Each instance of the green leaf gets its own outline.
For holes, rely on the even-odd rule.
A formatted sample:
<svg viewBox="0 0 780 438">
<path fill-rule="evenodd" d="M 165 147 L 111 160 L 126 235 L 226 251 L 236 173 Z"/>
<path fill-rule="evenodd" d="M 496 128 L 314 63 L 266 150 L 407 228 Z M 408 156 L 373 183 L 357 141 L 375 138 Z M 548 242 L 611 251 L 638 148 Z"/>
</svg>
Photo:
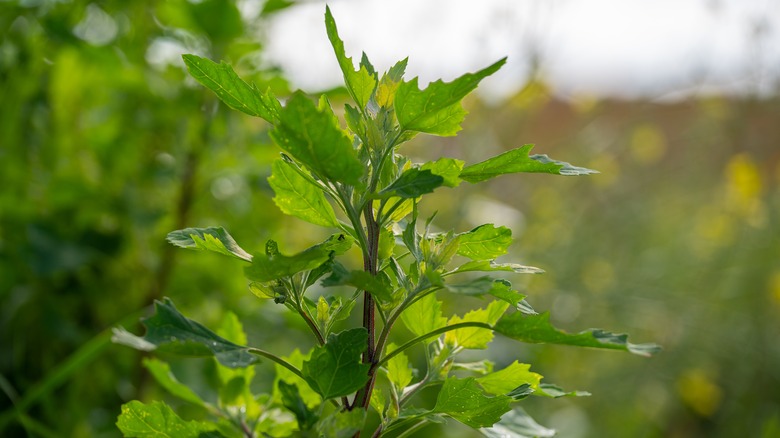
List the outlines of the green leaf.
<svg viewBox="0 0 780 438">
<path fill-rule="evenodd" d="M 137 401 L 132 401 L 123 405 L 116 424 L 125 437 L 154 438 L 194 438 L 223 437 L 215 429 L 213 425 L 204 422 L 184 421 L 165 403 L 158 401 L 153 402 L 147 405 Z"/>
<path fill-rule="evenodd" d="M 339 37 L 335 21 L 330 10 L 326 5 L 325 23 L 328 37 L 334 49 L 338 63 L 342 71 L 347 88 L 350 94 L 355 101 L 361 108 L 365 108 L 377 85 L 377 81 L 375 75 L 370 72 L 368 68 L 373 69 L 368 62 L 361 63 L 361 67 L 356 72 L 352 59 L 345 56 L 346 55 L 343 41 Z M 367 60 L 364 53 L 364 59 Z"/>
<path fill-rule="evenodd" d="M 397 63 L 385 74 L 381 78 L 376 91 L 376 101 L 381 107 L 388 108 L 392 107 L 397 89 L 401 82 L 409 58 L 407 58 Z"/>
<path fill-rule="evenodd" d="M 169 232 L 166 238 L 171 244 L 182 248 L 211 251 L 243 260 L 249 262 L 252 260 L 252 256 L 239 246 L 228 232 L 222 227 L 210 227 L 206 228 L 188 228 Z"/>
<path fill-rule="evenodd" d="M 435 175 L 441 176 L 444 180 L 443 185 L 450 187 L 456 187 L 460 184 L 461 180 L 459 177 L 465 163 L 460 160 L 449 158 L 441 158 L 434 162 L 427 162 L 420 167 L 420 170 L 430 170 Z"/>
<path fill-rule="evenodd" d="M 294 384 L 289 384 L 280 380 L 278 385 L 282 400 L 283 405 L 294 414 L 298 423 L 300 430 L 305 431 L 310 430 L 318 418 L 316 413 L 309 409 L 299 393 L 298 387 Z"/>
<path fill-rule="evenodd" d="M 542 377 L 541 375 L 530 371 L 530 364 L 521 364 L 515 361 L 505 368 L 477 378 L 478 382 L 485 391 L 490 394 L 500 395 L 507 394 L 521 385 L 528 385 L 535 390 L 538 388 Z"/>
<path fill-rule="evenodd" d="M 294 168 L 292 164 L 280 159 L 273 162 L 272 167 L 272 174 L 268 179 L 269 184 L 274 191 L 276 195 L 273 199 L 276 205 L 285 213 L 299 218 L 311 223 L 327 227 L 338 227 L 339 224 L 332 207 L 326 199 L 322 189 L 311 180 L 304 177 Z"/>
<path fill-rule="evenodd" d="M 391 358 L 387 363 L 388 380 L 394 385 L 399 393 L 407 386 L 410 384 L 413 376 L 411 366 L 410 368 L 408 357 L 403 353 L 399 353 Z M 387 351 L 391 352 L 396 350 L 398 348 L 395 344 L 391 343 L 387 345 Z"/>
<path fill-rule="evenodd" d="M 445 342 L 451 345 L 467 349 L 486 349 L 488 344 L 493 340 L 493 331 L 488 329 L 477 327 L 466 327 L 457 329 L 450 331 L 445 334 Z M 463 322 L 482 322 L 491 325 L 496 323 L 510 305 L 508 303 L 499 301 L 493 301 L 484 309 L 479 309 L 468 312 L 462 318 L 456 315 L 450 318 L 448 325 L 452 325 Z"/>
<path fill-rule="evenodd" d="M 163 301 L 155 301 L 155 315 L 141 320 L 147 330 L 145 335 L 141 337 L 132 334 L 121 328 L 114 328 L 113 342 L 129 346 L 144 351 L 152 351 L 157 350 L 192 356 L 215 356 L 221 364 L 230 368 L 245 367 L 259 362 L 259 358 L 249 352 L 250 348 L 235 344 L 219 336 L 202 325 L 183 316 L 174 306 L 170 298 L 163 298 Z"/>
<path fill-rule="evenodd" d="M 497 263 L 493 260 L 472 260 L 458 267 L 449 273 L 453 274 L 456 273 L 477 271 L 484 272 L 488 272 L 503 271 L 524 274 L 539 274 L 544 273 L 544 270 L 534 267 L 511 263 Z"/>
<path fill-rule="evenodd" d="M 634 344 L 627 342 L 628 335 L 622 334 L 616 334 L 597 329 L 591 329 L 575 334 L 570 334 L 556 328 L 549 322 L 549 312 L 527 316 L 520 313 L 514 313 L 506 315 L 500 319 L 494 327 L 495 331 L 518 341 L 529 343 L 546 343 L 628 351 L 641 356 L 649 356 L 661 350 L 657 344 Z"/>
<path fill-rule="evenodd" d="M 481 433 L 490 438 L 549 438 L 555 436 L 556 431 L 542 426 L 535 422 L 524 410 L 518 408 L 503 416 L 501 420 L 492 427 L 480 429 Z"/>
<path fill-rule="evenodd" d="M 586 391 L 566 391 L 556 385 L 547 383 L 541 383 L 538 387 L 534 394 L 534 395 L 548 397 L 552 398 L 569 397 L 573 397 L 590 396 L 591 394 Z"/>
<path fill-rule="evenodd" d="M 468 73 L 448 83 L 439 80 L 430 84 L 423 90 L 419 90 L 417 78 L 401 83 L 396 92 L 394 103 L 397 118 L 401 129 L 415 131 L 444 136 L 453 136 L 461 129 L 460 125 L 466 114 L 460 102 L 465 96 L 475 89 L 481 80 L 495 72 L 506 62 L 506 57 L 490 66 L 475 73 Z"/>
<path fill-rule="evenodd" d="M 384 197 L 390 197 L 394 196 L 406 199 L 421 197 L 424 194 L 433 192 L 435 188 L 440 187 L 444 182 L 443 177 L 434 174 L 429 170 L 420 170 L 415 168 L 411 168 L 403 172 L 399 178 L 394 181 L 391 185 L 379 192 L 379 196 Z"/>
<path fill-rule="evenodd" d="M 446 318 L 442 317 L 441 306 L 441 302 L 437 300 L 435 294 L 431 293 L 420 299 L 405 309 L 401 315 L 401 319 L 409 330 L 416 336 L 421 336 L 443 327 L 447 324 Z"/>
<path fill-rule="evenodd" d="M 197 395 L 193 390 L 181 383 L 171 371 L 169 364 L 155 358 L 143 358 L 143 364 L 149 371 L 158 383 L 170 393 L 178 398 L 202 407 L 206 407 L 209 405 Z"/>
<path fill-rule="evenodd" d="M 359 408 L 349 411 L 337 411 L 324 418 L 316 425 L 316 429 L 320 437 L 337 438 L 349 438 L 362 429 L 366 418 L 367 413 L 366 409 Z"/>
<path fill-rule="evenodd" d="M 370 365 L 361 363 L 361 356 L 367 347 L 368 332 L 362 327 L 344 331 L 337 334 L 331 334 L 324 345 L 315 347 L 310 359 L 304 362 L 302 370 L 305 379 L 313 389 L 325 399 L 346 396 L 361 388 L 367 382 Z"/>
<path fill-rule="evenodd" d="M 364 169 L 352 146 L 352 141 L 336 123 L 331 113 L 320 111 L 310 99 L 300 92 L 295 92 L 281 112 L 279 124 L 270 132 L 271 138 L 284 150 L 290 154 L 319 177 L 332 182 L 341 182 L 352 185 L 359 185 Z"/>
<path fill-rule="evenodd" d="M 511 282 L 501 279 L 494 279 L 490 277 L 484 276 L 472 280 L 465 283 L 455 284 L 446 284 L 445 286 L 448 291 L 459 294 L 482 297 L 486 295 L 490 295 L 508 303 L 517 309 L 534 315 L 535 313 L 524 299 L 526 296 L 512 289 Z"/>
<path fill-rule="evenodd" d="M 510 229 L 502 226 L 496 227 L 492 224 L 486 224 L 475 228 L 468 232 L 458 234 L 460 241 L 457 253 L 473 260 L 491 260 L 506 253 L 509 246 L 512 242 L 512 233 Z"/>
<path fill-rule="evenodd" d="M 319 394 L 312 389 L 307 382 L 288 369 L 278 364 L 275 364 L 275 372 L 274 399 L 281 401 L 281 394 L 278 389 L 278 383 L 282 381 L 288 384 L 293 384 L 297 386 L 300 396 L 308 408 L 314 408 L 322 403 L 322 399 Z M 310 358 L 311 354 L 303 355 L 297 348 L 287 357 L 281 357 L 286 361 L 298 369 L 302 369 L 304 361 Z"/>
<path fill-rule="evenodd" d="M 341 264 L 334 263 L 333 270 L 330 276 L 322 281 L 321 285 L 325 287 L 329 287 L 341 285 L 349 285 L 370 293 L 381 302 L 388 302 L 392 301 L 392 286 L 389 278 L 386 273 L 380 272 L 375 276 L 366 271 L 358 270 L 347 271 Z"/>
<path fill-rule="evenodd" d="M 292 275 L 303 271 L 312 270 L 329 261 L 332 254 L 338 255 L 342 254 L 352 246 L 352 239 L 342 234 L 334 234 L 325 241 L 309 248 L 293 256 L 286 256 L 280 253 L 263 254 L 257 253 L 253 258 L 251 266 L 245 267 L 245 276 L 251 280 L 259 282 L 267 282 Z"/>
<path fill-rule="evenodd" d="M 222 385 L 219 389 L 219 396 L 223 406 L 238 407 L 245 410 L 247 415 L 259 415 L 262 408 L 252 394 L 250 386 L 255 374 L 255 367 L 232 369 L 217 365 L 216 372 Z M 241 345 L 247 345 L 247 337 L 239 319 L 233 312 L 227 311 L 223 316 L 219 328 L 215 331 L 218 335 L 231 342 Z"/>
<path fill-rule="evenodd" d="M 281 105 L 269 89 L 265 94 L 261 93 L 254 84 L 250 85 L 243 81 L 228 64 L 224 63 L 217 64 L 208 59 L 189 54 L 184 54 L 183 59 L 192 77 L 217 94 L 220 99 L 231 108 L 238 110 L 250 115 L 260 117 L 273 124 L 278 122 Z"/>
<path fill-rule="evenodd" d="M 527 144 L 521 147 L 506 152 L 479 163 L 465 167 L 460 174 L 460 178 L 471 183 L 476 183 L 505 174 L 522 172 L 527 173 L 546 173 L 564 175 L 568 176 L 594 174 L 599 172 L 590 169 L 573 166 L 568 163 L 552 160 L 545 155 L 538 155 L 528 156 L 534 145 Z"/>
<path fill-rule="evenodd" d="M 471 377 L 466 379 L 448 378 L 439 393 L 433 412 L 445 414 L 469 426 L 476 428 L 491 426 L 500 420 L 503 414 L 509 411 L 512 398 L 502 395 L 491 397 L 484 394 L 475 378 Z"/>
</svg>

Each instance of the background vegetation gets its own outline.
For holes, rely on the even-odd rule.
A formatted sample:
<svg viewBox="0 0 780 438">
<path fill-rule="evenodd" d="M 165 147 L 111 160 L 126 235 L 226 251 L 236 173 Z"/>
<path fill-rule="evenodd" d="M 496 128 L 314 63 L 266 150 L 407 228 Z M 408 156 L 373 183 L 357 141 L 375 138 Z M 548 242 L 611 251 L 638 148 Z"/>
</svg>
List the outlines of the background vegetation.
<svg viewBox="0 0 780 438">
<path fill-rule="evenodd" d="M 119 436 L 114 424 L 121 402 L 165 396 L 140 369 L 140 353 L 109 343 L 106 329 L 121 323 L 130 330 L 153 299 L 170 295 L 185 314 L 214 327 L 226 308 L 239 314 L 253 344 L 284 354 L 307 340 L 304 329 L 279 307 L 251 296 L 238 267 L 220 257 L 176 251 L 163 240 L 168 231 L 189 226 L 225 225 L 237 240 L 258 248 L 270 236 L 287 248 L 302 248 L 324 238 L 315 227 L 291 218 L 283 222 L 266 181 L 274 152 L 262 123 L 220 106 L 210 93 L 187 79 L 182 64 L 165 62 L 163 55 L 174 43 L 215 59 L 228 59 L 242 75 L 283 95 L 290 91 L 280 71 L 262 63 L 263 20 L 288 3 L 270 0 L 256 17 L 242 17 L 234 3 L 216 0 L 143 1 L 69 2 L 25 1 L 0 3 L 0 347 L 0 433 L 4 436 Z M 659 342 L 666 350 L 650 360 L 624 355 L 542 346 L 523 346 L 523 359 L 566 388 L 592 391 L 593 397 L 568 400 L 530 400 L 523 405 L 543 424 L 558 428 L 561 436 L 712 437 L 780 435 L 780 325 L 780 147 L 780 96 L 702 97 L 672 103 L 603 100 L 559 101 L 538 77 L 508 101 L 493 107 L 472 98 L 463 134 L 451 140 L 419 136 L 406 151 L 428 159 L 444 154 L 473 162 L 524 143 L 537 143 L 535 151 L 601 171 L 600 175 L 573 179 L 528 175 L 505 177 L 479 191 L 470 186 L 437 193 L 422 207 L 446 226 L 462 230 L 492 220 L 515 230 L 512 259 L 547 269 L 548 274 L 529 278 L 525 288 L 534 307 L 551 310 L 557 325 L 571 329 L 598 326 L 631 333 L 634 340 Z M 209 394 L 213 371 L 205 360 L 196 368 L 170 358 L 177 373 Z M 489 351 L 499 366 L 508 363 L 499 338 Z M 259 365 L 257 386 L 270 385 L 271 366 Z M 204 414 L 182 406 L 184 418 Z"/>
</svg>

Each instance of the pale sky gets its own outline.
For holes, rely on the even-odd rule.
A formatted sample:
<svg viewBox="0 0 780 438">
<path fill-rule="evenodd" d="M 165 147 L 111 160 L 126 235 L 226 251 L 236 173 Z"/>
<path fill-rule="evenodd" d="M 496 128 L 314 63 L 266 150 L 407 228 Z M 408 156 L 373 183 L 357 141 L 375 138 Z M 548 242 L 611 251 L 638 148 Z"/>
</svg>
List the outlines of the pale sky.
<svg viewBox="0 0 780 438">
<path fill-rule="evenodd" d="M 500 72 L 484 81 L 479 90 L 488 97 L 499 98 L 517 91 L 528 79 L 530 54 L 535 53 L 540 61 L 542 75 L 560 96 L 636 96 L 671 99 L 693 93 L 744 92 L 777 93 L 780 88 L 780 0 L 424 0 L 330 0 L 330 5 L 348 54 L 357 61 L 364 50 L 378 70 L 384 71 L 397 61 L 409 55 L 408 78 L 419 75 L 421 84 L 440 78 L 448 80 L 485 66 L 504 56 L 509 56 L 508 63 Z M 341 77 L 324 29 L 324 2 L 310 2 L 279 13 L 270 22 L 266 55 L 269 61 L 280 65 L 296 87 L 314 91 L 339 85 Z"/>
</svg>

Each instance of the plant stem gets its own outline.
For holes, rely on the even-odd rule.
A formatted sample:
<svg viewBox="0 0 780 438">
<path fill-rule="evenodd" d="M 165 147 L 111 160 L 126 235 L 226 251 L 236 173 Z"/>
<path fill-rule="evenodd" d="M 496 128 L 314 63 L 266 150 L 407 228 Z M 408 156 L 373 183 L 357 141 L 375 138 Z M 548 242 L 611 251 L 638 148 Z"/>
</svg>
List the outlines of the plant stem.
<svg viewBox="0 0 780 438">
<path fill-rule="evenodd" d="M 369 372 L 369 378 L 364 388 L 360 390 L 356 396 L 355 401 L 353 406 L 360 406 L 367 409 L 370 402 L 371 393 L 373 389 L 375 379 L 374 364 L 376 359 L 375 342 L 375 305 L 373 297 L 369 291 L 364 291 L 363 326 L 367 329 L 368 333 L 367 349 L 363 355 L 363 363 L 370 365 L 372 369 Z M 374 217 L 371 203 L 370 202 L 364 207 L 363 214 L 366 223 L 367 237 L 367 251 L 364 251 L 364 270 L 372 275 L 377 275 L 378 259 L 379 233 L 379 226 Z"/>
</svg>

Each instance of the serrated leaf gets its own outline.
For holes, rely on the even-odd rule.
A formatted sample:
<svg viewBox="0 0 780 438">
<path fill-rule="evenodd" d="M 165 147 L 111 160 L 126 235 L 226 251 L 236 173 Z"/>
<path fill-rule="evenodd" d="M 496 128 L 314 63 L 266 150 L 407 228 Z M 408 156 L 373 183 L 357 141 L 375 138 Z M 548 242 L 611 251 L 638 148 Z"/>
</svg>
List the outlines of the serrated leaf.
<svg viewBox="0 0 780 438">
<path fill-rule="evenodd" d="M 411 366 L 410 368 L 408 357 L 403 353 L 399 353 L 391 358 L 387 363 L 388 379 L 396 388 L 399 394 L 411 381 L 413 376 Z M 395 351 L 398 347 L 394 344 L 390 343 L 387 347 L 387 351 L 390 352 Z"/>
<path fill-rule="evenodd" d="M 214 430 L 214 426 L 205 422 L 189 421 L 184 421 L 168 406 L 163 402 L 155 401 L 147 405 L 137 401 L 132 401 L 123 405 L 116 424 L 125 437 L 152 438 L 214 438 L 224 436 Z"/>
<path fill-rule="evenodd" d="M 444 182 L 443 177 L 434 174 L 429 170 L 421 170 L 412 168 L 405 171 L 389 186 L 379 192 L 379 196 L 384 197 L 398 197 L 404 199 L 418 198 L 424 194 L 433 192 L 435 188 L 440 187 Z"/>
<path fill-rule="evenodd" d="M 191 389 L 179 381 L 171 371 L 169 364 L 155 358 L 143 358 L 143 364 L 149 371 L 158 383 L 170 393 L 178 398 L 205 408 L 208 404 L 203 400 Z"/>
<path fill-rule="evenodd" d="M 340 255 L 350 248 L 352 244 L 352 239 L 342 234 L 334 234 L 325 241 L 292 256 L 286 256 L 280 253 L 271 255 L 265 254 L 255 254 L 251 265 L 245 268 L 245 277 L 257 282 L 267 282 L 292 275 L 299 272 L 315 269 L 330 260 L 331 254 Z"/>
<path fill-rule="evenodd" d="M 396 92 L 394 103 L 396 114 L 400 127 L 404 130 L 416 131 L 445 136 L 455 135 L 460 129 L 460 124 L 465 116 L 466 112 L 462 107 L 460 101 L 468 94 L 475 89 L 481 80 L 497 71 L 506 62 L 505 58 L 475 73 L 467 73 L 451 82 L 446 83 L 440 80 L 430 84 L 423 90 L 419 90 L 417 78 L 401 83 Z"/>
<path fill-rule="evenodd" d="M 449 158 L 441 158 L 433 162 L 427 162 L 420 167 L 421 170 L 430 170 L 433 174 L 441 176 L 444 180 L 443 185 L 450 187 L 456 187 L 460 184 L 461 180 L 459 177 L 465 163 L 460 160 Z"/>
<path fill-rule="evenodd" d="M 591 329 L 575 334 L 570 334 L 556 328 L 549 322 L 550 313 L 546 312 L 541 314 L 528 316 L 521 313 L 507 314 L 498 321 L 494 327 L 495 331 L 515 340 L 528 343 L 546 343 L 628 351 L 641 356 L 649 356 L 661 350 L 657 344 L 632 344 L 627 341 L 628 335 L 611 333 L 600 329 Z"/>
<path fill-rule="evenodd" d="M 407 328 L 416 336 L 421 336 L 443 327 L 447 324 L 447 320 L 442 316 L 441 307 L 441 302 L 437 300 L 435 294 L 431 293 L 420 299 L 403 311 L 401 318 Z"/>
<path fill-rule="evenodd" d="M 197 81 L 217 94 L 220 99 L 231 108 L 238 110 L 250 115 L 260 117 L 273 124 L 278 123 L 281 106 L 279 102 L 269 89 L 266 93 L 261 93 L 254 84 L 250 85 L 243 81 L 228 64 L 224 63 L 217 64 L 208 59 L 189 54 L 184 54 L 183 59 L 190 73 Z"/>
<path fill-rule="evenodd" d="M 189 249 L 211 251 L 243 260 L 249 262 L 252 260 L 252 256 L 239 246 L 228 232 L 222 227 L 210 227 L 206 228 L 188 228 L 169 232 L 165 240 L 176 246 Z"/>
<path fill-rule="evenodd" d="M 335 122 L 332 113 L 320 111 L 310 99 L 300 92 L 295 92 L 280 113 L 279 123 L 270 133 L 271 138 L 283 149 L 318 176 L 332 182 L 341 182 L 352 185 L 359 185 L 364 169 L 352 146 L 352 142 L 346 134 Z"/>
<path fill-rule="evenodd" d="M 295 415 L 300 430 L 304 431 L 309 430 L 316 422 L 318 418 L 316 413 L 309 409 L 305 402 L 300 395 L 298 387 L 294 384 L 290 384 L 280 380 L 277 384 L 280 392 L 283 405 Z"/>
<path fill-rule="evenodd" d="M 142 337 L 134 335 L 121 328 L 114 328 L 113 342 L 123 344 L 144 351 L 152 351 L 157 350 L 192 356 L 215 356 L 222 365 L 231 368 L 245 367 L 259 362 L 259 358 L 249 352 L 249 347 L 241 346 L 224 339 L 202 325 L 183 316 L 175 307 L 169 298 L 165 298 L 161 301 L 155 301 L 155 315 L 142 319 L 142 323 L 146 328 L 146 334 Z"/>
<path fill-rule="evenodd" d="M 322 419 L 316 426 L 317 431 L 321 437 L 336 438 L 349 438 L 362 429 L 367 415 L 367 411 L 361 408 L 357 408 L 350 411 L 337 411 Z"/>
<path fill-rule="evenodd" d="M 346 56 L 343 40 L 340 39 L 335 21 L 329 8 L 326 6 L 325 22 L 328 37 L 332 45 L 346 84 L 348 90 L 355 101 L 361 108 L 365 108 L 377 85 L 377 81 L 375 75 L 368 70 L 369 62 L 363 63 L 356 72 L 352 59 Z"/>
<path fill-rule="evenodd" d="M 349 285 L 371 293 L 379 302 L 388 302 L 392 300 L 392 286 L 389 278 L 386 273 L 380 272 L 375 276 L 366 271 L 358 270 L 349 271 L 340 264 L 335 262 L 331 275 L 322 281 L 321 286 L 328 287 L 343 285 Z"/>
<path fill-rule="evenodd" d="M 480 429 L 481 433 L 490 438 L 549 438 L 555 436 L 555 430 L 544 427 L 535 422 L 524 410 L 518 408 L 503 416 L 501 420 L 492 427 Z"/>
<path fill-rule="evenodd" d="M 361 355 L 366 350 L 368 334 L 364 328 L 355 328 L 335 334 L 331 334 L 324 345 L 316 347 L 312 353 L 310 360 L 304 362 L 302 372 L 305 379 L 313 389 L 325 399 L 346 396 L 361 388 L 367 382 L 370 365 L 361 363 Z"/>
<path fill-rule="evenodd" d="M 490 179 L 500 175 L 520 172 L 529 173 L 547 173 L 571 176 L 593 174 L 598 172 L 590 169 L 573 166 L 569 163 L 556 161 L 551 159 L 545 155 L 537 155 L 529 156 L 530 151 L 535 145 L 527 144 L 523 146 L 506 152 L 479 163 L 466 166 L 460 174 L 460 178 L 471 183 L 476 183 Z"/>
<path fill-rule="evenodd" d="M 478 382 L 487 393 L 499 395 L 507 394 L 518 387 L 528 384 L 533 390 L 538 388 L 542 377 L 541 375 L 530 371 L 530 364 L 522 364 L 517 361 L 513 361 L 510 365 L 503 369 L 477 378 Z"/>
<path fill-rule="evenodd" d="M 475 228 L 468 232 L 458 234 L 460 242 L 457 253 L 473 260 L 491 260 L 506 253 L 509 246 L 512 242 L 512 233 L 510 229 L 502 226 L 496 227 L 492 224 L 485 224 Z"/>
<path fill-rule="evenodd" d="M 486 349 L 488 344 L 493 340 L 493 331 L 485 328 L 475 327 L 458 328 L 445 334 L 445 341 L 450 345 L 457 346 L 467 349 Z M 492 301 L 486 308 L 474 310 L 467 313 L 462 317 L 454 316 L 450 318 L 448 325 L 452 325 L 463 322 L 482 322 L 491 325 L 495 324 L 507 309 L 510 304 L 500 301 Z"/>
<path fill-rule="evenodd" d="M 502 279 L 494 279 L 490 277 L 484 276 L 469 281 L 464 283 L 454 284 L 446 284 L 445 286 L 448 291 L 459 294 L 482 297 L 487 295 L 495 297 L 510 304 L 517 309 L 525 311 L 530 309 L 532 313 L 535 313 L 525 301 L 525 296 L 517 291 L 513 290 L 510 282 Z"/>
<path fill-rule="evenodd" d="M 286 214 L 294 216 L 311 223 L 327 227 L 338 227 L 339 223 L 332 207 L 326 199 L 322 189 L 303 176 L 289 163 L 283 160 L 275 160 L 272 165 L 272 174 L 268 179 L 269 184 L 274 191 L 276 195 L 273 199 L 276 205 Z"/>
<path fill-rule="evenodd" d="M 469 426 L 476 428 L 491 426 L 500 420 L 503 414 L 509 411 L 512 398 L 502 395 L 491 397 L 484 394 L 474 377 L 463 379 L 449 378 L 445 381 L 437 399 L 433 412 L 445 414 Z"/>
<path fill-rule="evenodd" d="M 472 271 L 487 272 L 492 272 L 501 271 L 518 273 L 523 274 L 540 274 L 546 272 L 539 268 L 512 263 L 497 263 L 493 260 L 472 260 L 458 267 L 449 273 L 474 272 Z"/>
</svg>

